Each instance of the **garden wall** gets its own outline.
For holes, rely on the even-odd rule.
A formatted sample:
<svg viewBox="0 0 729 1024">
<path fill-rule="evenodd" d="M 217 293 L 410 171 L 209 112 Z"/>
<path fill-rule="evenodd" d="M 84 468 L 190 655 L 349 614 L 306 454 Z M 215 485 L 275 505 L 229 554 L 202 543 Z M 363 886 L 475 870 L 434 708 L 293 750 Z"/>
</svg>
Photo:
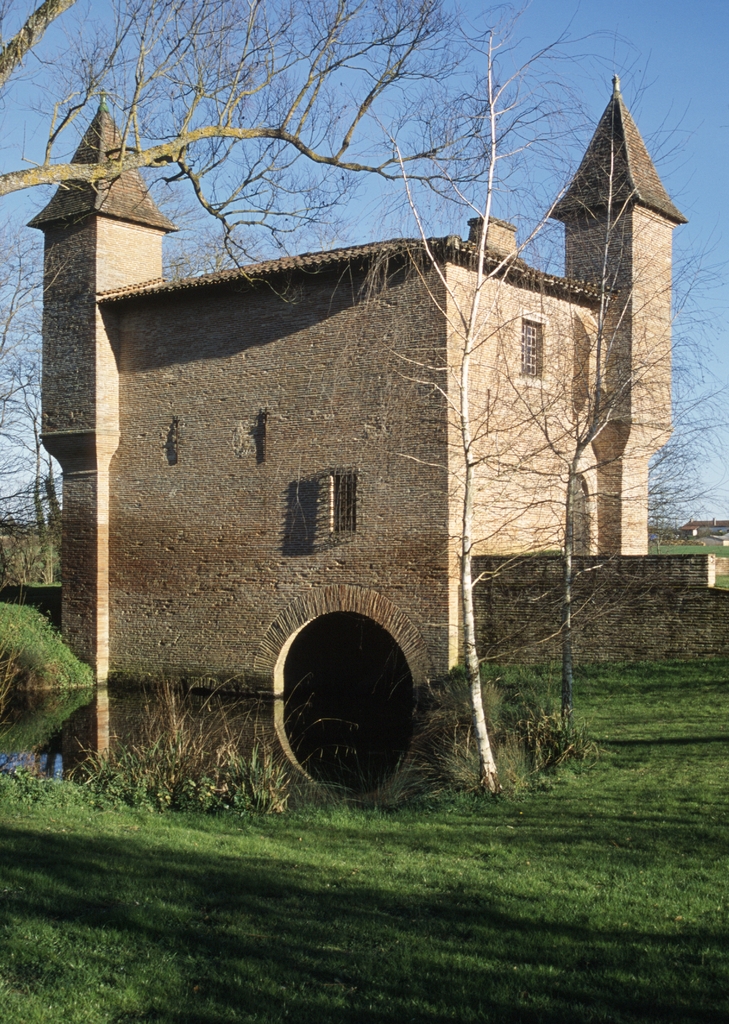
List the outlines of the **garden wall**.
<svg viewBox="0 0 729 1024">
<path fill-rule="evenodd" d="M 714 588 L 715 555 L 681 556 L 576 557 L 573 602 L 574 656 L 580 662 L 658 660 L 729 656 L 729 591 Z M 493 662 L 536 663 L 560 657 L 560 640 L 562 564 L 560 557 L 540 556 L 515 557 L 480 556 L 474 560 L 474 577 L 482 576 L 475 588 L 476 617 L 481 656 Z"/>
</svg>

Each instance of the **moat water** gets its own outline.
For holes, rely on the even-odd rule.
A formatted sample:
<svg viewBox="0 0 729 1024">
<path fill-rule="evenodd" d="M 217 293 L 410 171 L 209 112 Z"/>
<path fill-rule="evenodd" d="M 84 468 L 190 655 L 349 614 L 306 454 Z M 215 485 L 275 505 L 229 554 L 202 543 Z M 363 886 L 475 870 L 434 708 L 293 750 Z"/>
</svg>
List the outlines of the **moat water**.
<svg viewBox="0 0 729 1024">
<path fill-rule="evenodd" d="M 148 749 L 165 737 L 181 735 L 186 744 L 214 762 L 237 756 L 248 756 L 256 747 L 274 752 L 316 780 L 338 782 L 361 789 L 392 771 L 408 748 L 413 729 L 413 681 L 406 659 L 394 639 L 377 623 L 359 614 L 338 612 L 322 615 L 297 632 L 287 653 L 277 693 L 249 694 L 215 682 L 112 681 L 95 689 L 61 694 L 48 691 L 16 688 L 0 716 L 0 772 L 23 767 L 50 778 L 69 778 L 88 755 L 122 746 L 136 751 Z"/>
<path fill-rule="evenodd" d="M 90 753 L 118 749 L 148 749 L 163 737 L 183 734 L 189 747 L 205 751 L 211 763 L 236 756 L 249 756 L 254 747 L 274 751 L 278 759 L 320 781 L 336 781 L 355 789 L 366 788 L 367 780 L 388 775 L 407 748 L 411 731 L 412 710 L 409 690 L 377 692 L 360 673 L 352 679 L 348 694 L 340 692 L 334 675 L 329 677 L 329 687 L 312 688 L 310 676 L 281 697 L 278 723 L 276 701 L 272 695 L 254 696 L 221 691 L 211 686 L 191 686 L 178 683 L 112 684 L 64 694 L 46 690 L 19 690 L 8 699 L 0 726 L 0 773 L 24 768 L 37 775 L 59 780 L 70 778 Z"/>
<path fill-rule="evenodd" d="M 217 692 L 214 687 L 202 688 L 170 683 L 138 684 L 123 683 L 100 686 L 93 689 L 62 693 L 46 690 L 22 689 L 11 694 L 6 704 L 0 735 L 0 771 L 8 772 L 23 767 L 43 776 L 58 779 L 68 778 L 89 753 L 106 751 L 120 745 L 130 748 L 150 746 L 166 734 L 185 733 L 188 740 L 202 746 L 214 757 L 222 750 L 227 756 L 249 753 L 255 742 L 270 742 L 271 724 L 270 701 L 261 698 Z"/>
</svg>

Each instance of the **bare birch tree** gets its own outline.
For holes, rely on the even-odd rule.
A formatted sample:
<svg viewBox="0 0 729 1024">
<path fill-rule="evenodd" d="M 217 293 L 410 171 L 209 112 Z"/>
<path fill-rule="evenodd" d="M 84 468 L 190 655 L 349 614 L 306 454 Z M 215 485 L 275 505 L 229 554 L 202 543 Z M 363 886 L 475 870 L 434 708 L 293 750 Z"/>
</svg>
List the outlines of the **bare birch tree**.
<svg viewBox="0 0 729 1024">
<path fill-rule="evenodd" d="M 456 498 L 460 505 L 460 523 L 457 538 L 460 586 L 462 640 L 482 787 L 494 794 L 501 790 L 484 711 L 473 589 L 480 580 L 474 577 L 473 560 L 478 537 L 476 510 L 480 475 L 484 462 L 483 442 L 489 431 L 490 397 L 482 393 L 483 373 L 479 373 L 477 390 L 474 394 L 474 359 L 484 361 L 486 350 L 502 327 L 499 311 L 502 284 L 506 281 L 517 251 L 495 256 L 499 246 L 491 245 L 490 233 L 494 231 L 493 207 L 495 194 L 503 182 L 500 172 L 500 162 L 513 162 L 529 144 L 528 137 L 540 114 L 546 118 L 545 99 L 532 92 L 522 97 L 520 90 L 525 74 L 538 57 L 499 81 L 497 58 L 502 47 L 508 44 L 508 31 L 502 39 L 495 31 L 487 31 L 482 43 L 482 75 L 470 100 L 471 112 L 482 147 L 483 171 L 479 203 L 467 202 L 457 182 L 451 181 L 456 197 L 474 213 L 472 236 L 475 246 L 470 254 L 468 282 L 454 280 L 446 271 L 441 254 L 427 235 L 404 162 L 400 166 L 426 258 L 426 263 L 447 296 L 443 304 L 424 276 L 431 300 L 445 317 L 450 338 L 445 366 L 418 368 L 441 374 L 442 383 L 432 382 L 448 405 L 455 441 L 451 449 L 457 452 L 455 476 Z"/>
<path fill-rule="evenodd" d="M 424 228 L 410 182 L 408 193 L 428 262 L 447 297 L 442 307 L 457 355 L 439 370 L 446 371 L 447 384 L 438 384 L 456 425 L 462 517 L 459 537 L 463 642 L 484 785 L 494 790 L 498 785 L 483 721 L 474 603 L 473 550 L 505 552 L 503 537 L 494 545 L 497 529 L 518 539 L 513 552 L 561 548 L 561 604 L 562 718 L 567 735 L 572 730 L 575 555 L 645 554 L 647 545 L 648 463 L 671 435 L 671 230 L 685 219 L 666 194 L 638 131 L 624 105 L 616 78 L 613 96 L 572 183 L 535 224 L 528 243 L 552 216 L 566 223 L 567 276 L 549 283 L 547 275 L 533 275 L 535 315 L 515 314 L 504 291 L 509 281 L 530 272 L 518 258 L 526 243 L 504 247 L 491 236 L 506 227 L 492 217 L 494 197 L 508 188 L 508 174 L 499 171 L 500 161 L 512 166 L 539 137 L 562 144 L 548 103 L 538 103 L 524 78 L 536 68 L 533 60 L 500 80 L 497 58 L 502 41 L 488 33 L 483 50 L 484 76 L 479 94 L 486 167 L 481 200 L 469 203 L 475 217 L 468 280 L 455 285 Z M 539 312 L 539 288 L 561 287 L 568 298 L 559 327 Z M 489 533 L 489 522 L 479 509 L 481 493 L 496 501 L 502 491 L 501 525 Z M 474 365 L 481 363 L 475 395 Z M 455 186 L 456 196 L 464 202 L 467 193 Z"/>
</svg>

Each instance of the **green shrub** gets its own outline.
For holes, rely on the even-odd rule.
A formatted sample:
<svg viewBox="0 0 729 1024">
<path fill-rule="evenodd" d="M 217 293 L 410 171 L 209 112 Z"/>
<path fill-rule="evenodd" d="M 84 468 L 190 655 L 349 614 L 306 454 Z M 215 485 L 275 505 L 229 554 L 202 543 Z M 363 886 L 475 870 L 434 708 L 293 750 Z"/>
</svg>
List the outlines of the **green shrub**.
<svg viewBox="0 0 729 1024">
<path fill-rule="evenodd" d="M 71 785 L 39 775 L 28 767 L 18 767 L 11 773 L 0 773 L 0 804 L 4 804 L 7 811 L 12 804 L 18 805 L 18 809 L 28 809 L 32 807 L 48 807 L 52 813 L 62 812 L 66 810 L 88 806 L 88 794 L 78 786 Z"/>
<path fill-rule="evenodd" d="M 93 685 L 93 675 L 90 667 L 79 661 L 64 644 L 59 634 L 46 617 L 29 605 L 0 604 L 0 658 L 4 656 L 12 658 L 14 682 L 25 682 L 36 686 L 65 688 L 87 687 Z"/>
</svg>

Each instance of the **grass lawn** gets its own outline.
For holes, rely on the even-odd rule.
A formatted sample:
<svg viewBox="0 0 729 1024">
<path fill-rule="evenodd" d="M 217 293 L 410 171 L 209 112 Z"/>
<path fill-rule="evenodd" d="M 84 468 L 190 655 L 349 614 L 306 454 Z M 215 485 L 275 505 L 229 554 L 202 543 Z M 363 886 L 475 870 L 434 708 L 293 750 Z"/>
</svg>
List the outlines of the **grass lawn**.
<svg viewBox="0 0 729 1024">
<path fill-rule="evenodd" d="M 729 558 L 729 549 L 719 545 L 709 545 L 685 543 L 686 544 L 666 544 L 662 543 L 658 553 L 662 555 L 705 554 L 714 554 L 719 558 Z M 651 543 L 649 546 L 649 554 L 655 554 L 655 544 Z"/>
<path fill-rule="evenodd" d="M 717 1022 L 729 1019 L 729 838 L 725 827 L 729 789 L 729 661 L 582 670 L 576 698 L 604 752 L 595 766 L 563 771 L 550 788 L 515 802 L 462 799 L 389 813 L 323 809 L 258 820 L 147 814 L 130 810 L 95 811 L 71 785 L 0 782 L 0 1017 L 13 1024 L 159 1022 L 174 1024 L 245 1022 L 445 1024 L 475 1022 Z"/>
</svg>

